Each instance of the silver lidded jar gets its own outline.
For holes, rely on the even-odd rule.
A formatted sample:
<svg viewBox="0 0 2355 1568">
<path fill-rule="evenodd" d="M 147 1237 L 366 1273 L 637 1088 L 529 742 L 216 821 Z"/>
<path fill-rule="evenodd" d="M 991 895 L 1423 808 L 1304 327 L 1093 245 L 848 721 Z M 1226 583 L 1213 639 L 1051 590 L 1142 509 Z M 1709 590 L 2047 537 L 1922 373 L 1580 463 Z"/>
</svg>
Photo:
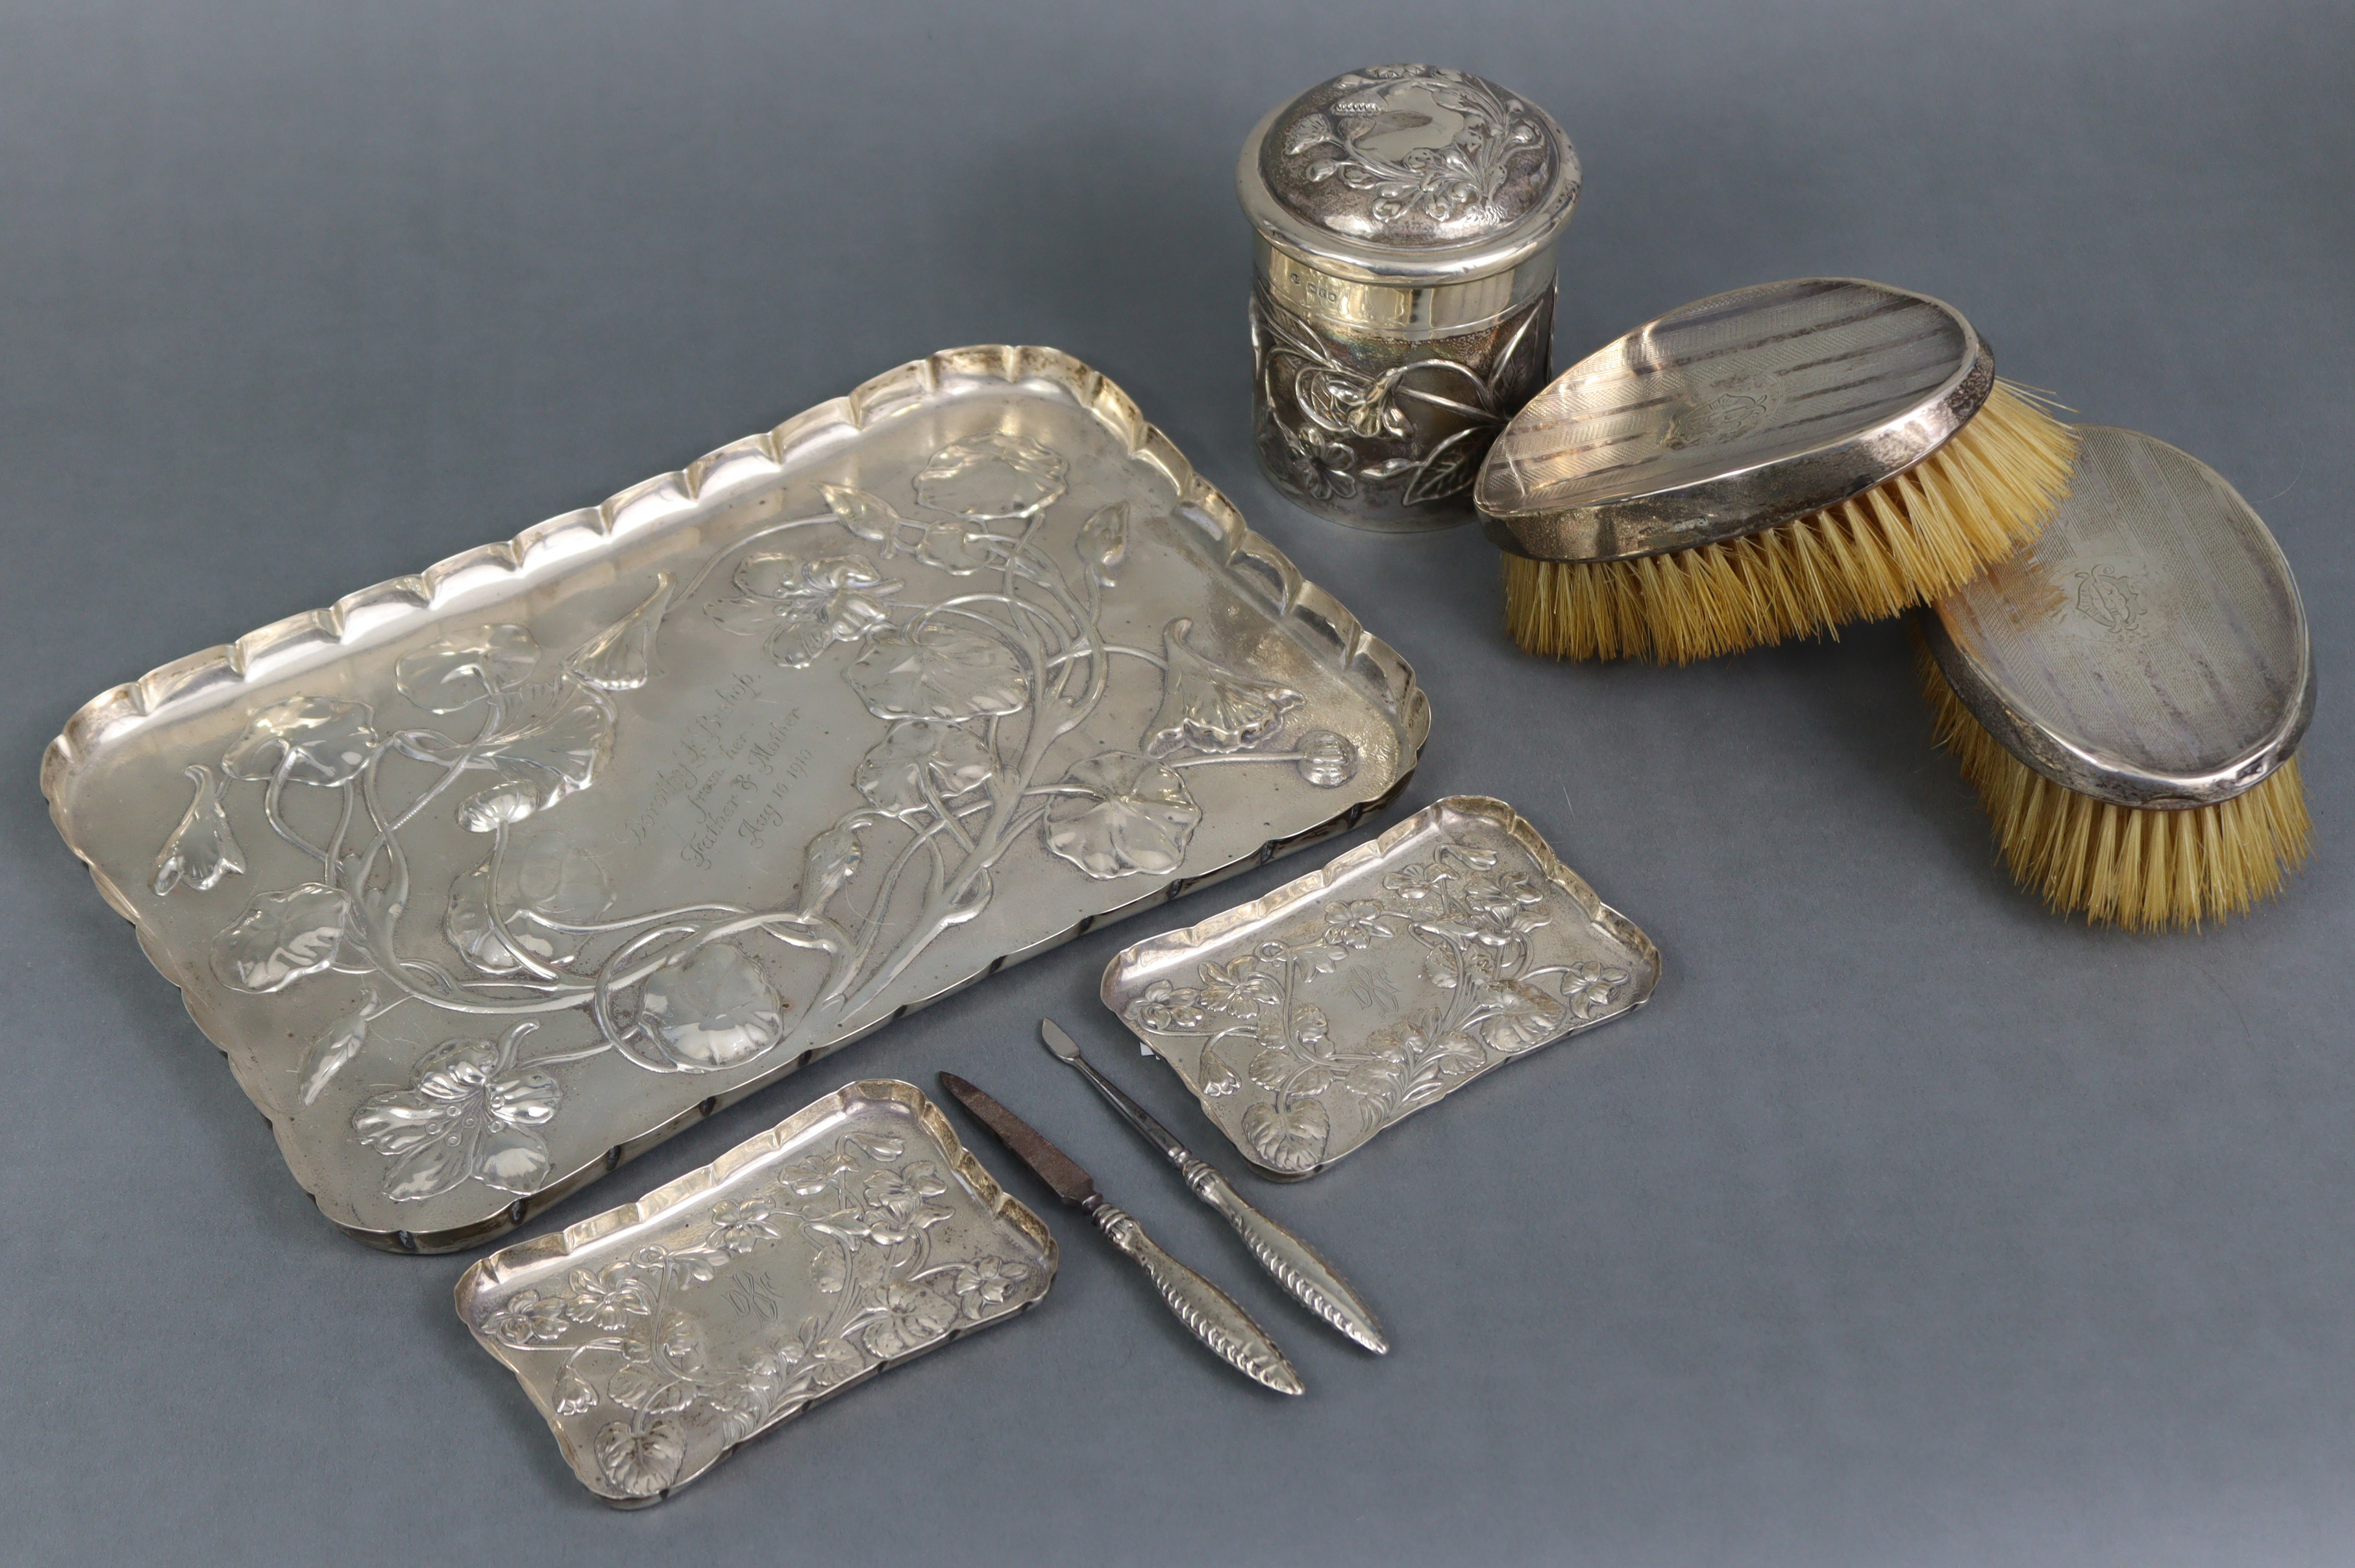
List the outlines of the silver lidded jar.
<svg viewBox="0 0 2355 1568">
<path fill-rule="evenodd" d="M 1580 194 L 1581 165 L 1572 143 L 1547 112 L 1481 77 L 1413 63 L 1362 69 L 1331 79 L 1268 114 L 1246 141 L 1238 172 L 1239 196 L 1257 232 L 1252 323 L 1255 438 L 1262 466 L 1278 488 L 1305 508 L 1354 526 L 1398 532 L 1450 528 L 1473 519 L 1472 485 L 1490 443 L 1508 420 L 1549 380 L 1558 240 Z"/>
</svg>

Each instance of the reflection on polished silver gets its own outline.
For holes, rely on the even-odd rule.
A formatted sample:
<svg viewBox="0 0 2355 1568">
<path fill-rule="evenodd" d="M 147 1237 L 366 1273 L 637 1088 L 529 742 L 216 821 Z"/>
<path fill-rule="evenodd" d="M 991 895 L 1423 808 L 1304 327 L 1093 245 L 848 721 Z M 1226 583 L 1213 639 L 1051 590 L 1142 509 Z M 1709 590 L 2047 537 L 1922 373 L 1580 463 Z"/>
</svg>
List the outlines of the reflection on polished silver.
<svg viewBox="0 0 2355 1568">
<path fill-rule="evenodd" d="M 1041 1019 L 1041 1039 L 1052 1054 L 1074 1069 L 1127 1124 L 1181 1173 L 1189 1191 L 1226 1220 L 1244 1241 L 1255 1260 L 1296 1300 L 1351 1340 L 1378 1354 L 1387 1353 L 1390 1345 L 1372 1312 L 1350 1285 L 1309 1244 L 1244 1200 L 1218 1169 L 1196 1156 L 1150 1114 L 1088 1061 L 1070 1035 L 1051 1019 Z"/>
<path fill-rule="evenodd" d="M 496 1253 L 468 1268 L 455 1289 L 457 1313 L 482 1345 L 517 1376 L 583 1485 L 617 1507 L 651 1505 L 702 1474 L 746 1440 L 868 1379 L 965 1333 L 999 1323 L 1038 1304 L 1052 1284 L 1057 1244 L 1037 1215 L 1000 1189 L 932 1103 L 904 1082 L 855 1082 L 643 1199 Z"/>
<path fill-rule="evenodd" d="M 1309 875 L 1196 925 L 1131 946 L 1113 958 L 1101 983 L 1103 1002 L 1195 1092 L 1206 1115 L 1267 1176 L 1311 1176 L 1363 1144 L 1386 1126 L 1513 1059 L 1640 1007 L 1657 985 L 1660 956 L 1650 940 L 1560 860 L 1530 825 L 1500 800 L 1462 795 L 1442 800 Z"/>
<path fill-rule="evenodd" d="M 1543 560 L 1600 561 L 1686 549 L 1761 531 L 1828 507 L 1882 483 L 1937 451 L 1984 405 L 1995 383 L 1992 354 L 1957 311 L 1927 296 L 1859 280 L 1800 279 L 1747 288 L 1690 304 L 1632 331 L 1574 365 L 1520 410 L 1496 442 L 1478 477 L 1476 499 L 1489 538 L 1505 550 Z"/>
<path fill-rule="evenodd" d="M 943 1087 L 1062 1200 L 1091 1217 L 1109 1241 L 1145 1272 L 1172 1314 L 1196 1339 L 1235 1370 L 1276 1392 L 1298 1396 L 1305 1388 L 1288 1360 L 1244 1309 L 1206 1278 L 1172 1257 L 1146 1233 L 1133 1217 L 1103 1199 L 1089 1173 L 1034 1128 L 985 1092 L 957 1075 L 943 1072 L 939 1075 Z"/>
<path fill-rule="evenodd" d="M 1277 487 L 1308 509 L 1356 525 L 1397 530 L 1450 527 L 1471 518 L 1468 494 L 1481 458 L 1507 418 L 1547 379 L 1555 286 L 1554 246 L 1581 189 L 1578 155 L 1550 116 L 1490 81 L 1445 69 L 1399 65 L 1361 69 L 1323 83 L 1265 117 L 1246 143 L 1238 171 L 1239 194 L 1257 232 L 1253 314 L 1255 435 L 1263 465 Z"/>
<path fill-rule="evenodd" d="M 1409 667 L 1246 527 L 1114 387 L 1055 351 L 988 347 L 936 356 L 608 502 L 170 667 L 91 703 L 50 748 L 43 780 L 59 826 L 273 1124 L 289 1166 L 334 1221 L 372 1242 L 429 1251 L 478 1241 L 751 1089 L 996 968 L 1220 873 L 1344 827 L 1402 785 L 1429 727 Z"/>
<path fill-rule="evenodd" d="M 2193 807 L 2233 798 L 2265 780 L 2294 752 L 2314 712 L 2315 678 L 2305 612 L 2285 557 L 2254 511 L 2214 470 L 2169 444 L 2132 431 L 2084 425 L 2075 488 L 2041 536 L 2019 553 L 1937 604 L 1925 630 L 1941 670 L 1975 718 L 2019 761 L 2068 790 L 2128 807 Z"/>
</svg>

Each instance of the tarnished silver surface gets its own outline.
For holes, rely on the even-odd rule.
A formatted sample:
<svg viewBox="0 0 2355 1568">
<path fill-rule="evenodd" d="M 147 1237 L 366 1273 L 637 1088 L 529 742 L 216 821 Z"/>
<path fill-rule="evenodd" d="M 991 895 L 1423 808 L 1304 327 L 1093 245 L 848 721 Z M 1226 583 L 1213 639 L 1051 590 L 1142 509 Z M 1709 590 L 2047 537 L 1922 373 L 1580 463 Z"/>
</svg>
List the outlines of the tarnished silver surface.
<svg viewBox="0 0 2355 1568">
<path fill-rule="evenodd" d="M 1982 407 L 1994 385 L 1993 354 L 1957 311 L 1931 297 L 1855 279 L 1799 279 L 1746 288 L 1689 304 L 1627 334 L 1574 365 L 1528 402 L 1493 443 L 1477 478 L 1475 499 L 1489 538 L 1504 550 L 1545 560 L 1595 561 L 1650 555 L 1740 537 L 1790 521 L 1881 484 L 1934 453 Z"/>
<path fill-rule="evenodd" d="M 1041 1019 L 1041 1039 L 1052 1054 L 1074 1069 L 1114 1108 L 1116 1114 L 1179 1170 L 1190 1192 L 1231 1223 L 1263 1268 L 1305 1307 L 1352 1341 L 1380 1355 L 1391 1348 L 1377 1318 L 1354 1288 L 1311 1245 L 1245 1200 L 1216 1168 L 1193 1154 L 1162 1124 L 1086 1060 L 1073 1039 L 1051 1019 Z"/>
<path fill-rule="evenodd" d="M 454 1291 L 458 1314 L 481 1344 L 517 1376 L 583 1485 L 617 1507 L 650 1505 L 699 1476 L 747 1439 L 885 1370 L 1033 1307 L 1050 1289 L 1058 1263 L 1055 1241 L 1036 1214 L 999 1188 L 934 1105 L 905 1082 L 855 1082 L 641 1200 L 486 1257 L 465 1271 Z"/>
<path fill-rule="evenodd" d="M 1555 286 L 1554 246 L 1581 189 L 1578 156 L 1560 127 L 1540 110 L 1486 80 L 1444 69 L 1402 65 L 1362 69 L 1328 80 L 1265 117 L 1246 143 L 1238 169 L 1238 192 L 1258 234 L 1252 307 L 1255 441 L 1269 478 L 1298 505 L 1337 520 L 1389 531 L 1447 528 L 1471 519 L 1470 487 L 1490 440 L 1548 375 Z"/>
<path fill-rule="evenodd" d="M 1205 1113 L 1258 1169 L 1279 1179 L 1315 1175 L 1394 1122 L 1513 1059 L 1640 1007 L 1657 985 L 1660 955 L 1646 935 L 1594 893 L 1506 803 L 1483 796 L 1446 797 L 1307 876 L 1196 925 L 1125 948 L 1107 966 L 1101 987 L 1103 1002 L 1196 1093 Z"/>
<path fill-rule="evenodd" d="M 1201 1275 L 1178 1261 L 1149 1236 L 1134 1218 L 1102 1197 L 1090 1175 L 1058 1147 L 989 1094 L 953 1072 L 939 1074 L 943 1086 L 1063 1201 L 1091 1217 L 1115 1248 L 1139 1264 L 1175 1317 L 1202 1344 L 1235 1370 L 1276 1392 L 1296 1396 L 1305 1389 L 1289 1360 L 1242 1307 Z"/>
<path fill-rule="evenodd" d="M 1263 238 L 1339 279 L 1391 285 L 1455 284 L 1508 271 L 1551 244 L 1577 201 L 1582 175 L 1575 148 L 1550 114 L 1492 81 L 1447 68 L 1399 64 L 1361 68 L 1319 84 L 1264 117 L 1247 140 L 1238 168 L 1238 190 L 1248 216 Z"/>
<path fill-rule="evenodd" d="M 2287 563 L 2261 518 L 2219 474 L 2172 445 L 2131 430 L 2084 425 L 2073 490 L 2037 541 L 1936 604 L 1925 628 L 1941 668 L 1975 717 L 2019 761 L 2072 791 L 2130 807 L 2191 807 L 2231 798 L 2259 784 L 2293 753 L 2314 712 L 2315 677 L 2305 613 Z"/>
<path fill-rule="evenodd" d="M 42 777 L 59 827 L 271 1121 L 291 1169 L 336 1224 L 378 1243 L 429 1250 L 474 1243 L 748 1091 L 984 974 L 1222 872 L 1344 827 L 1402 785 L 1429 728 L 1409 667 L 1253 533 L 1114 387 L 1054 350 L 990 347 L 940 354 L 593 507 L 177 663 L 92 701 L 49 748 Z"/>
</svg>

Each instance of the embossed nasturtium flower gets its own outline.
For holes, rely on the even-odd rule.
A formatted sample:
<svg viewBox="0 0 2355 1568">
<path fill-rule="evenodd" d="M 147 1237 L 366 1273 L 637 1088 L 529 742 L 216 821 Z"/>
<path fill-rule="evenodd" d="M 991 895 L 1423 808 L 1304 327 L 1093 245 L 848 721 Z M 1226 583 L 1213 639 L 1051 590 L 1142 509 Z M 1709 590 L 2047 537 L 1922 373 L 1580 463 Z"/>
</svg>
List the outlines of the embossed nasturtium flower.
<svg viewBox="0 0 2355 1568">
<path fill-rule="evenodd" d="M 652 678 L 655 642 L 673 592 L 673 574 L 658 572 L 654 589 L 634 609 L 577 648 L 566 660 L 567 668 L 583 684 L 602 691 L 616 692 L 640 689 Z"/>
<path fill-rule="evenodd" d="M 1198 1033 L 1205 1026 L 1201 993 L 1192 988 L 1179 988 L 1165 978 L 1152 981 L 1142 994 L 1131 1002 L 1124 1016 L 1146 1030 L 1166 1033 Z"/>
<path fill-rule="evenodd" d="M 586 1269 L 574 1269 L 570 1275 L 566 1314 L 573 1322 L 591 1325 L 606 1335 L 623 1332 L 634 1318 L 651 1316 L 653 1308 L 652 1297 L 646 1285 L 628 1262 L 618 1262 L 593 1273 Z"/>
<path fill-rule="evenodd" d="M 1582 1020 L 1589 1019 L 1597 1009 L 1608 1005 L 1620 988 L 1628 983 L 1631 976 L 1625 970 L 1588 962 L 1581 962 L 1572 965 L 1562 985 L 1562 998 L 1572 1016 Z"/>
<path fill-rule="evenodd" d="M 846 673 L 846 678 L 870 711 L 881 719 L 947 721 L 1016 714 L 1028 706 L 1029 692 L 1018 658 L 1006 644 L 993 637 L 958 626 L 927 624 L 911 633 L 890 628 L 877 632 L 861 656 Z"/>
<path fill-rule="evenodd" d="M 752 1200 L 737 1202 L 723 1201 L 715 1205 L 711 1213 L 713 1227 L 711 1242 L 733 1255 L 752 1252 L 762 1240 L 775 1240 L 781 1235 L 774 1223 L 773 1206 L 765 1201 Z"/>
<path fill-rule="evenodd" d="M 640 1011 L 642 1020 L 672 1061 L 689 1071 L 714 1071 L 739 1065 L 772 1048 L 785 1033 L 783 1005 L 763 972 L 740 949 L 727 942 L 713 942 L 661 966 L 644 984 Z"/>
<path fill-rule="evenodd" d="M 1384 874 L 1384 889 L 1401 902 L 1414 908 L 1431 904 L 1441 898 L 1447 874 L 1432 864 L 1412 863 Z"/>
<path fill-rule="evenodd" d="M 1092 877 L 1107 880 L 1134 873 L 1167 874 L 1178 869 L 1202 814 L 1178 774 L 1152 757 L 1110 751 L 1074 764 L 1060 782 L 1041 822 L 1046 848 Z"/>
<path fill-rule="evenodd" d="M 1542 903 L 1544 895 L 1527 873 L 1510 870 L 1471 879 L 1460 890 L 1467 907 L 1500 925 L 1509 923 L 1521 910 Z"/>
<path fill-rule="evenodd" d="M 937 1341 L 956 1321 L 960 1311 L 955 1299 L 925 1284 L 887 1283 L 875 1307 L 876 1316 L 864 1327 L 863 1337 L 869 1351 L 888 1360 Z"/>
<path fill-rule="evenodd" d="M 424 710 L 438 715 L 454 713 L 528 681 L 539 657 L 539 646 L 527 627 L 504 623 L 447 636 L 432 645 L 402 657 L 396 666 L 395 683 L 400 693 Z"/>
<path fill-rule="evenodd" d="M 1285 713 L 1304 701 L 1299 694 L 1277 683 L 1250 676 L 1197 651 L 1188 641 L 1193 624 L 1189 617 L 1178 617 L 1167 624 L 1164 634 L 1164 683 L 1161 701 L 1146 731 L 1143 750 L 1158 757 L 1188 749 L 1215 753 L 1233 752 L 1257 744 L 1279 730 Z"/>
<path fill-rule="evenodd" d="M 940 449 L 912 481 L 917 500 L 922 505 L 976 523 L 1032 517 L 1060 496 L 1066 488 L 1067 464 L 1059 454 L 1027 436 L 996 432 Z"/>
<path fill-rule="evenodd" d="M 1359 950 L 1368 949 L 1374 941 L 1392 935 L 1391 926 L 1404 923 L 1391 916 L 1385 924 L 1386 912 L 1379 902 L 1369 901 L 1347 901 L 1327 904 L 1324 913 L 1327 926 L 1323 940 L 1327 945 Z"/>
<path fill-rule="evenodd" d="M 1272 978 L 1261 970 L 1252 955 L 1245 955 L 1223 964 L 1207 960 L 1199 968 L 1200 1003 L 1210 1010 L 1245 1019 L 1254 1016 L 1263 1008 L 1279 1008 L 1283 999 Z"/>
<path fill-rule="evenodd" d="M 228 876 L 242 873 L 246 867 L 220 799 L 220 784 L 202 763 L 184 768 L 184 775 L 195 786 L 195 795 L 182 819 L 157 856 L 152 884 L 159 898 L 183 885 L 196 891 L 208 891 Z"/>
<path fill-rule="evenodd" d="M 243 781 L 266 783 L 282 773 L 287 781 L 322 786 L 342 785 L 358 774 L 378 744 L 368 705 L 309 695 L 282 701 L 257 713 L 221 760 L 224 774 Z"/>
<path fill-rule="evenodd" d="M 837 643 L 857 645 L 890 623 L 884 601 L 900 591 L 902 582 L 884 577 L 873 562 L 858 554 L 809 560 L 790 554 L 762 554 L 749 558 L 737 567 L 733 582 L 749 597 L 715 601 L 706 613 L 725 630 L 742 635 L 766 635 L 768 652 L 776 664 L 789 667 L 807 667 Z"/>
<path fill-rule="evenodd" d="M 878 1169 L 868 1176 L 860 1192 L 868 1210 L 868 1236 L 879 1245 L 894 1245 L 911 1234 L 953 1217 L 950 1210 L 929 1200 L 945 1194 L 949 1190 L 937 1168 L 928 1162 L 916 1162 L 899 1171 Z"/>
<path fill-rule="evenodd" d="M 522 1348 L 560 1340 L 566 1330 L 565 1302 L 561 1296 L 544 1296 L 535 1289 L 527 1288 L 517 1292 L 483 1320 L 484 1332 L 512 1347 Z"/>
<path fill-rule="evenodd" d="M 1562 1028 L 1569 1011 L 1563 1003 L 1534 986 L 1517 980 L 1497 978 L 1487 981 L 1482 1005 L 1488 1015 L 1473 1027 L 1489 1048 L 1508 1056 L 1529 1051 L 1551 1040 Z"/>
<path fill-rule="evenodd" d="M 1003 1305 L 1011 1292 L 1022 1286 L 1030 1277 L 1031 1270 L 1025 1264 L 986 1255 L 958 1265 L 951 1281 L 967 1317 L 979 1317 L 989 1307 Z"/>
<path fill-rule="evenodd" d="M 453 1040 L 436 1047 L 415 1062 L 411 1088 L 377 1095 L 364 1102 L 353 1115 L 351 1125 L 362 1143 L 392 1159 L 382 1188 L 393 1201 L 417 1201 L 438 1196 L 474 1178 L 504 1191 L 528 1195 L 545 1183 L 549 1170 L 549 1151 L 537 1130 L 554 1118 L 563 1094 L 558 1081 L 545 1070 L 508 1067 L 514 1042 L 532 1026 L 511 1030 L 505 1048 L 485 1040 Z"/>
</svg>

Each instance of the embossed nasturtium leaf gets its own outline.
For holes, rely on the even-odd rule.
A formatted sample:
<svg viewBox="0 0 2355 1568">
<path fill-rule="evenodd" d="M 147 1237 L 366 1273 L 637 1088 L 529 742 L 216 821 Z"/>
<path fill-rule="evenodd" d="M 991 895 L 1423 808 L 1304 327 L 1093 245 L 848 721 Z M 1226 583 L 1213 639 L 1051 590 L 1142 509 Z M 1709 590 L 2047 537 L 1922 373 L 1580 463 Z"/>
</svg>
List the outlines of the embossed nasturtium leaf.
<svg viewBox="0 0 2355 1568">
<path fill-rule="evenodd" d="M 654 1496 L 676 1480 L 684 1462 L 686 1443 L 684 1428 L 668 1415 L 645 1420 L 642 1428 L 620 1420 L 607 1423 L 597 1434 L 594 1445 L 602 1471 L 617 1490 L 629 1497 Z"/>
<path fill-rule="evenodd" d="M 485 700 L 496 691 L 509 690 L 528 681 L 541 652 L 529 629 L 518 624 L 506 624 L 479 627 L 444 638 L 431 646 L 402 657 L 396 666 L 396 688 L 424 711 L 439 715 L 453 713 Z"/>
<path fill-rule="evenodd" d="M 303 977 L 325 970 L 336 962 L 353 909 L 349 894 L 319 883 L 302 883 L 289 889 L 258 895 L 240 917 L 215 938 L 211 956 L 215 975 L 228 987 L 249 993 L 266 994 L 282 990 Z"/>
<path fill-rule="evenodd" d="M 1322 1157 L 1330 1136 L 1329 1121 L 1322 1103 L 1308 1098 L 1285 1107 L 1271 1102 L 1256 1103 L 1244 1112 L 1241 1122 L 1244 1137 L 1264 1165 L 1276 1171 L 1297 1174 L 1312 1169 Z"/>
<path fill-rule="evenodd" d="M 714 941 L 659 968 L 644 983 L 641 1018 L 673 1062 L 688 1071 L 716 1071 L 744 1063 L 773 1046 L 786 1032 L 781 998 L 757 965 L 733 944 Z"/>
<path fill-rule="evenodd" d="M 378 742 L 368 705 L 322 697 L 296 697 L 257 712 L 223 758 L 222 770 L 227 776 L 249 782 L 267 783 L 282 772 L 289 782 L 332 787 L 349 782 L 364 766 Z"/>
<path fill-rule="evenodd" d="M 1106 880 L 1134 873 L 1167 874 L 1179 869 L 1202 813 L 1177 773 L 1153 757 L 1110 751 L 1077 763 L 1065 775 L 1040 825 L 1047 848 L 1092 877 Z"/>
<path fill-rule="evenodd" d="M 1068 466 L 1060 455 L 1028 436 L 995 432 L 940 449 L 912 480 L 916 497 L 922 505 L 976 523 L 1032 516 L 1063 495 Z"/>
<path fill-rule="evenodd" d="M 947 720 L 1014 714 L 1029 705 L 1028 686 L 1013 649 L 996 638 L 957 626 L 927 624 L 911 634 L 891 627 L 876 632 L 862 656 L 847 669 L 847 679 L 871 712 L 886 720 L 920 719 Z"/>
<path fill-rule="evenodd" d="M 994 773 L 996 762 L 978 734 L 960 725 L 917 720 L 900 722 L 865 755 L 853 778 L 861 795 L 888 816 L 901 819 L 930 809 L 931 799 L 925 786 L 944 802 L 983 785 Z"/>
</svg>

